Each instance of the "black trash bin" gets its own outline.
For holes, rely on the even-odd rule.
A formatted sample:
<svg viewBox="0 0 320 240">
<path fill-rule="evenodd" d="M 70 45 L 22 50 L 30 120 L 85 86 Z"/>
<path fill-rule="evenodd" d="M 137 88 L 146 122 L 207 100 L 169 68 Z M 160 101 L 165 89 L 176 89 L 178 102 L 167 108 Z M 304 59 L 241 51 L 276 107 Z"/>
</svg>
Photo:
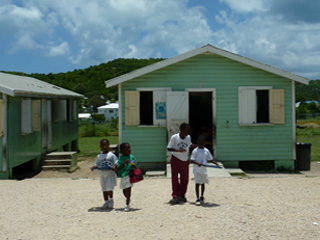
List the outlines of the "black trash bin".
<svg viewBox="0 0 320 240">
<path fill-rule="evenodd" d="M 303 143 L 300 142 L 296 143 L 296 155 L 297 159 L 296 160 L 297 166 L 297 170 L 307 171 L 310 170 L 311 158 L 311 143 Z"/>
</svg>

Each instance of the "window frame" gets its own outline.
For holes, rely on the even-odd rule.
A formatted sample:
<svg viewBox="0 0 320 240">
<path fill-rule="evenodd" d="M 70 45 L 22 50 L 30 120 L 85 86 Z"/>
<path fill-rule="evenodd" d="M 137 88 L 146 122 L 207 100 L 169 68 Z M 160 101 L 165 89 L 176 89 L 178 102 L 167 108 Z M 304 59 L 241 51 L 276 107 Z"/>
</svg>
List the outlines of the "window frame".
<svg viewBox="0 0 320 240">
<path fill-rule="evenodd" d="M 272 126 L 275 124 L 271 122 L 271 106 L 272 108 L 270 101 L 270 91 L 273 90 L 272 86 L 240 86 L 242 87 L 238 87 L 238 113 L 239 111 L 238 118 L 238 122 L 240 126 Z M 268 90 L 269 92 L 269 122 L 267 123 L 257 123 L 257 99 L 256 92 L 259 90 Z M 252 123 L 243 123 L 243 115 L 242 117 L 243 112 L 243 108 L 244 108 L 242 100 L 243 99 L 241 95 L 243 90 L 254 90 L 255 92 L 255 97 L 252 101 L 254 101 L 255 109 L 251 110 L 254 111 L 255 119 Z"/>
</svg>

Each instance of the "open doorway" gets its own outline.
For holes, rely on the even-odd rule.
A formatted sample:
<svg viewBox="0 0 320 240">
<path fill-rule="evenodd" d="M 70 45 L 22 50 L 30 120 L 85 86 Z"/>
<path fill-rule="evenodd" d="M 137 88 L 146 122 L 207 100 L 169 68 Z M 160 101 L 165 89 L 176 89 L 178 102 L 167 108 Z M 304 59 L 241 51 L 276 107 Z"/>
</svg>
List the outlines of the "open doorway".
<svg viewBox="0 0 320 240">
<path fill-rule="evenodd" d="M 204 135 L 206 138 L 206 142 L 205 146 L 214 154 L 213 149 L 215 146 L 215 124 L 213 110 L 213 92 L 201 92 L 199 91 L 195 92 L 189 91 L 189 123 L 191 127 L 191 132 L 190 132 L 192 143 L 196 143 L 199 135 Z"/>
</svg>

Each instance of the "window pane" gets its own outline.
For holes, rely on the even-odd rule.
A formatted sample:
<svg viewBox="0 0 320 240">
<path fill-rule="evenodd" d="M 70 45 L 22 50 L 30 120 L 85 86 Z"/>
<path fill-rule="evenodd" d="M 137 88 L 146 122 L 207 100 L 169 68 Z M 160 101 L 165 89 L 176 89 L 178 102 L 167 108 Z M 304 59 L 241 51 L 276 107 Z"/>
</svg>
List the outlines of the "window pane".
<svg viewBox="0 0 320 240">
<path fill-rule="evenodd" d="M 153 95 L 151 91 L 143 91 L 141 92 L 140 93 L 140 124 L 143 125 L 153 125 Z"/>
<path fill-rule="evenodd" d="M 257 95 L 257 123 L 269 123 L 269 90 L 258 90 L 256 91 Z"/>
</svg>

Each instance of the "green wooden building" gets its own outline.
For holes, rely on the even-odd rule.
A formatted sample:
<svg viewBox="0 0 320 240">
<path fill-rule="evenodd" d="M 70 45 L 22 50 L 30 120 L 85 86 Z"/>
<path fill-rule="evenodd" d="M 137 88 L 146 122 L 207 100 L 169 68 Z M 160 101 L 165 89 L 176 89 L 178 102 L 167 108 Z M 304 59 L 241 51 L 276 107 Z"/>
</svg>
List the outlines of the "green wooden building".
<svg viewBox="0 0 320 240">
<path fill-rule="evenodd" d="M 169 155 L 166 150 L 168 140 L 174 133 L 178 132 L 178 126 L 183 122 L 190 122 L 192 143 L 196 143 L 197 136 L 201 134 L 206 136 L 208 148 L 213 152 L 216 159 L 228 167 L 238 167 L 242 162 L 255 161 L 269 161 L 273 163 L 275 168 L 281 167 L 293 170 L 296 156 L 295 84 L 308 84 L 308 79 L 293 74 L 209 45 L 191 51 L 137 70 L 105 82 L 107 87 L 117 86 L 119 95 L 119 142 L 127 142 L 131 144 L 133 153 L 142 167 L 146 169 L 164 169 Z"/>
<path fill-rule="evenodd" d="M 7 179 L 13 177 L 16 169 L 27 164 L 34 169 L 40 169 L 41 159 L 48 153 L 54 151 L 78 151 L 78 100 L 84 96 L 33 78 L 0 73 L 0 179 Z"/>
</svg>

